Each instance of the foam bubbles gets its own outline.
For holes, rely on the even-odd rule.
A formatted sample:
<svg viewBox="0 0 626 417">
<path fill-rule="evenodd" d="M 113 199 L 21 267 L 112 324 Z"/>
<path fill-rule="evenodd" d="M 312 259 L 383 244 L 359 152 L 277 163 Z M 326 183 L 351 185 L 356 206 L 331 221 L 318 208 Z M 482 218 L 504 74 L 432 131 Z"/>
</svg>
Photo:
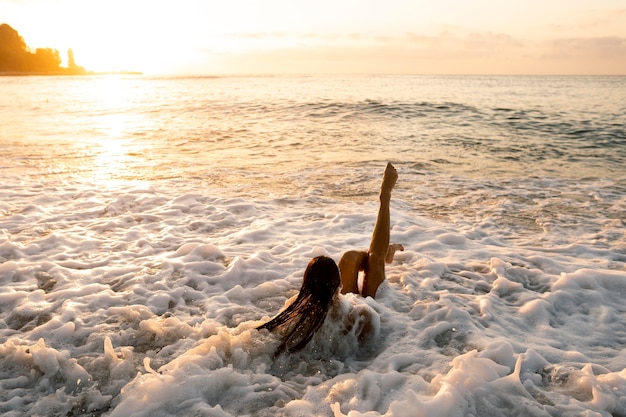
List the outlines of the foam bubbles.
<svg viewBox="0 0 626 417">
<path fill-rule="evenodd" d="M 535 235 L 525 228 L 514 238 L 510 227 L 499 231 L 482 206 L 483 197 L 472 203 L 477 220 L 469 225 L 465 211 L 448 221 L 416 212 L 408 192 L 399 189 L 392 204 L 392 240 L 406 247 L 387 268 L 387 279 L 375 300 L 349 294 L 338 297 L 319 332 L 302 351 L 274 358 L 277 336 L 254 328 L 271 318 L 296 297 L 308 259 L 322 254 L 338 260 L 344 250 L 367 248 L 377 202 L 364 203 L 313 196 L 299 200 L 271 197 L 216 196 L 199 183 L 170 181 L 147 188 L 122 184 L 106 191 L 87 183 L 74 185 L 74 189 L 49 188 L 45 199 L 35 203 L 29 191 L 35 184 L 12 185 L 14 197 L 3 204 L 0 232 L 0 412 L 10 415 L 38 414 L 130 416 L 189 415 L 460 416 L 625 414 L 624 296 L 626 279 L 621 247 L 585 238 L 598 225 L 581 226 L 580 233 Z M 417 185 L 421 177 L 405 180 Z"/>
</svg>

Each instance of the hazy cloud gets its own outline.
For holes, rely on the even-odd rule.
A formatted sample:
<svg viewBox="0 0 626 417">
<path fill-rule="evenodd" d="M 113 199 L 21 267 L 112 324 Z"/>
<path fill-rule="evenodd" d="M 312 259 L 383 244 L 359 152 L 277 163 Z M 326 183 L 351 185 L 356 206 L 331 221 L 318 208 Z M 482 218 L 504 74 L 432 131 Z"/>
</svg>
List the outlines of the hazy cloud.
<svg viewBox="0 0 626 417">
<path fill-rule="evenodd" d="M 490 33 L 472 33 L 461 36 L 455 34 L 451 32 L 446 31 L 436 36 L 429 36 L 417 35 L 413 33 L 407 33 L 406 38 L 406 43 L 412 48 L 416 48 L 428 51 L 434 56 L 441 58 L 486 57 L 498 53 L 511 53 L 513 49 L 523 47 L 523 43 L 506 34 Z M 396 42 L 401 46 L 402 42 Z"/>
<path fill-rule="evenodd" d="M 547 51 L 540 58 L 544 60 L 555 60 L 571 62 L 586 61 L 591 61 L 601 63 L 605 63 L 613 68 L 612 73 L 626 73 L 626 38 L 618 37 L 598 37 L 596 38 L 570 38 L 554 39 L 546 42 L 546 47 Z"/>
<path fill-rule="evenodd" d="M 361 33 L 326 35 L 307 33 L 298 38 L 313 41 L 305 45 L 291 45 L 254 51 L 244 55 L 229 54 L 228 71 L 257 72 L 283 72 L 300 73 L 315 72 L 400 73 L 487 74 L 516 74 L 523 73 L 546 74 L 624 74 L 626 70 L 626 37 L 566 38 L 535 41 L 518 39 L 503 33 L 479 32 L 460 35 L 447 31 L 434 36 L 421 35 L 411 32 L 398 36 L 372 36 Z"/>
<path fill-rule="evenodd" d="M 611 55 L 618 54 L 622 54 L 626 57 L 626 38 L 614 37 L 598 37 L 596 38 L 580 38 L 558 39 L 552 40 L 550 43 L 553 48 L 563 53 L 571 55 L 590 54 L 602 56 L 607 54 Z"/>
</svg>

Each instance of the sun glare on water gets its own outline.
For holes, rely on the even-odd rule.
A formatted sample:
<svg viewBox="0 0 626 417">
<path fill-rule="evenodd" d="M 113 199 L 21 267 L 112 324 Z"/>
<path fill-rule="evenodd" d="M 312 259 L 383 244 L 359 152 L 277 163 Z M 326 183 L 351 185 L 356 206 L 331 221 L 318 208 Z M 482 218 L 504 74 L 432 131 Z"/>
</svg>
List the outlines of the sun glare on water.
<svg viewBox="0 0 626 417">
<path fill-rule="evenodd" d="M 90 171 L 94 181 L 105 186 L 114 186 L 120 182 L 133 181 L 141 181 L 153 175 L 154 167 L 149 151 L 133 142 L 117 138 L 102 138 L 95 144 L 89 146 L 89 151 L 92 155 Z"/>
<path fill-rule="evenodd" d="M 129 162 L 126 147 L 122 140 L 116 139 L 104 139 L 99 141 L 98 147 L 92 147 L 93 151 L 97 152 L 94 156 L 94 166 L 95 176 L 100 180 L 113 178 L 120 174 L 127 171 Z"/>
<path fill-rule="evenodd" d="M 84 140 L 81 144 L 91 160 L 91 169 L 94 179 L 99 182 L 108 182 L 121 180 L 146 178 L 150 173 L 144 171 L 152 169 L 149 142 L 136 140 L 137 132 L 150 128 L 148 120 L 136 112 L 133 107 L 137 92 L 135 83 L 131 80 L 118 76 L 104 76 L 85 80 L 82 92 L 86 105 L 90 107 L 88 111 L 89 115 L 85 121 L 88 131 L 92 132 L 92 136 Z"/>
</svg>

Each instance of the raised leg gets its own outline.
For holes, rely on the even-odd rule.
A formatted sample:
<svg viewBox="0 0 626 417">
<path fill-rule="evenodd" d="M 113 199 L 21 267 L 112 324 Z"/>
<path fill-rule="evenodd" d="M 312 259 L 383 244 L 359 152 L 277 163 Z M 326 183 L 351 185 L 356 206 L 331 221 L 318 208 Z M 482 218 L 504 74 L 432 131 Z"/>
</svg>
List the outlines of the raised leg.
<svg viewBox="0 0 626 417">
<path fill-rule="evenodd" d="M 398 176 L 397 172 L 391 163 L 388 163 L 384 173 L 380 191 L 380 206 L 370 245 L 368 252 L 367 266 L 365 272 L 362 293 L 363 296 L 368 296 L 375 297 L 376 291 L 385 278 L 385 262 L 388 257 L 388 253 L 390 249 L 390 206 L 391 192 L 397 180 Z M 397 247 L 391 250 L 395 252 Z"/>
</svg>

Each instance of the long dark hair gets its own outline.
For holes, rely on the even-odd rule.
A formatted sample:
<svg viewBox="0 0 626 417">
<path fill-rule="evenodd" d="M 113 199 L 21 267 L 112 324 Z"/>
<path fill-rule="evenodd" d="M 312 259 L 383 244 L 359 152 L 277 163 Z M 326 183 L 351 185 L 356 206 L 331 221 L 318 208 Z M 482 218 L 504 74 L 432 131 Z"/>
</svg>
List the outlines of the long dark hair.
<svg viewBox="0 0 626 417">
<path fill-rule="evenodd" d="M 295 301 L 270 321 L 258 327 L 257 329 L 267 329 L 271 331 L 278 329 L 281 334 L 281 342 L 273 356 L 277 356 L 285 350 L 290 353 L 303 349 L 323 323 L 331 303 L 338 291 L 340 284 L 340 277 L 337 265 L 331 258 L 324 256 L 319 256 L 310 261 L 305 271 L 302 286 Z"/>
</svg>

